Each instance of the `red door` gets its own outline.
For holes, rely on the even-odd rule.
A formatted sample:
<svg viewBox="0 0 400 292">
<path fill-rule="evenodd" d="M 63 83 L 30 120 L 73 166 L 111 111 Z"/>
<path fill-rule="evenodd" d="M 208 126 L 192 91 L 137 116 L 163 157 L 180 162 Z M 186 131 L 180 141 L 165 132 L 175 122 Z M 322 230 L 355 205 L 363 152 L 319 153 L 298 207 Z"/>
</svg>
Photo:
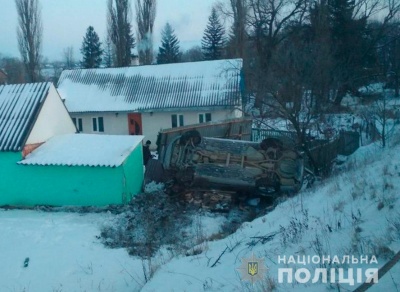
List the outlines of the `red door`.
<svg viewBox="0 0 400 292">
<path fill-rule="evenodd" d="M 129 134 L 132 135 L 142 135 L 142 123 L 141 114 L 137 113 L 130 113 L 132 114 L 128 114 L 128 120 Z"/>
</svg>

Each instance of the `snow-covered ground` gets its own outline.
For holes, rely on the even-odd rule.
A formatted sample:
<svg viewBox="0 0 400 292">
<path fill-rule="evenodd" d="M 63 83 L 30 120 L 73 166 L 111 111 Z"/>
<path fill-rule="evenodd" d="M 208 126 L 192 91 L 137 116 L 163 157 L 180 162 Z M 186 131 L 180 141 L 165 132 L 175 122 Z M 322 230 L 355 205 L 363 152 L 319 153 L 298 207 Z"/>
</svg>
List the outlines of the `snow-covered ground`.
<svg viewBox="0 0 400 292">
<path fill-rule="evenodd" d="M 102 228 L 111 224 L 117 216 L 108 212 L 98 213 L 51 212 L 38 210 L 12 210 L 0 209 L 0 291 L 24 292 L 65 291 L 101 291 L 110 292 L 139 291 L 145 283 L 143 263 L 148 268 L 148 264 L 137 257 L 130 256 L 125 248 L 116 249 L 107 248 L 103 245 L 100 235 Z M 227 222 L 223 217 L 210 214 L 200 214 L 194 218 L 192 228 L 187 228 L 187 234 L 193 234 L 193 240 L 202 237 L 206 238 L 219 231 L 219 226 Z M 171 256 L 167 250 L 161 250 L 158 254 L 158 258 L 153 260 L 153 265 L 163 263 L 169 260 Z M 27 258 L 28 260 L 27 266 L 23 267 Z"/>
<path fill-rule="evenodd" d="M 141 262 L 129 256 L 125 249 L 106 249 L 98 238 L 100 234 L 100 225 L 112 215 L 106 213 L 98 214 L 56 213 L 28 210 L 0 210 L 0 291 L 29 291 L 34 292 L 41 291 L 134 291 L 138 286 L 135 279 L 135 272 L 141 271 Z M 29 258 L 28 266 L 24 267 L 25 258 Z"/>
<path fill-rule="evenodd" d="M 273 211 L 251 222 L 245 223 L 233 234 L 223 239 L 205 242 L 187 252 L 169 254 L 176 256 L 171 258 L 164 255 L 162 259 L 153 259 L 151 263 L 144 263 L 155 270 L 154 276 L 145 284 L 142 260 L 129 255 L 125 249 L 111 249 L 104 247 L 99 237 L 102 227 L 114 221 L 115 215 L 108 213 L 87 214 L 59 212 L 46 212 L 39 210 L 0 210 L 0 291 L 179 291 L 267 291 L 270 287 L 278 291 L 326 291 L 332 289 L 338 290 L 338 286 L 320 282 L 300 284 L 278 281 L 278 270 L 282 268 L 310 269 L 312 277 L 319 264 L 279 263 L 278 257 L 303 256 L 338 256 L 342 261 L 344 254 L 358 258 L 363 255 L 376 256 L 378 264 L 326 265 L 330 268 L 358 268 L 363 269 L 380 267 L 400 249 L 400 144 L 397 136 L 390 141 L 397 144 L 385 151 L 375 144 L 362 147 L 341 166 L 339 174 L 279 204 Z M 263 279 L 252 284 L 242 280 L 239 270 L 242 260 L 253 256 L 262 259 L 268 269 L 263 275 Z M 205 238 L 220 231 L 218 226 L 227 222 L 222 217 L 202 215 L 193 221 L 193 227 Z M 400 291 L 400 286 L 400 263 L 399 263 L 368 291 Z M 342 282 L 340 291 L 354 290 L 359 284 L 352 286 Z M 24 267 L 25 258 L 29 258 L 28 266 Z"/>
<path fill-rule="evenodd" d="M 317 264 L 279 263 L 279 257 L 302 256 L 338 257 L 343 260 L 345 255 L 361 259 L 361 256 L 376 256 L 379 263 L 340 265 L 332 264 L 329 268 L 354 268 L 354 281 L 357 281 L 356 268 L 362 269 L 363 273 L 369 268 L 377 268 L 383 266 L 385 262 L 400 250 L 400 214 L 399 210 L 400 178 L 400 145 L 386 151 L 373 144 L 362 148 L 347 161 L 347 171 L 326 181 L 312 189 L 287 200 L 270 213 L 249 223 L 245 223 L 237 232 L 225 239 L 208 243 L 203 253 L 193 256 L 176 258 L 159 269 L 151 281 L 144 286 L 143 291 L 187 291 L 266 291 L 273 287 L 278 291 L 324 291 L 339 288 L 343 291 L 351 291 L 361 284 L 350 285 L 342 282 L 339 286 L 322 283 L 321 279 L 315 283 L 309 282 L 304 284 L 294 283 L 290 284 L 285 281 L 278 283 L 278 272 L 279 268 L 309 269 L 313 277 Z M 263 259 L 268 269 L 263 280 L 252 284 L 242 281 L 239 271 L 243 258 L 251 258 L 253 254 L 257 259 Z M 370 291 L 400 291 L 400 262 L 382 278 Z M 256 237 L 277 234 L 270 240 L 264 243 Z"/>
</svg>

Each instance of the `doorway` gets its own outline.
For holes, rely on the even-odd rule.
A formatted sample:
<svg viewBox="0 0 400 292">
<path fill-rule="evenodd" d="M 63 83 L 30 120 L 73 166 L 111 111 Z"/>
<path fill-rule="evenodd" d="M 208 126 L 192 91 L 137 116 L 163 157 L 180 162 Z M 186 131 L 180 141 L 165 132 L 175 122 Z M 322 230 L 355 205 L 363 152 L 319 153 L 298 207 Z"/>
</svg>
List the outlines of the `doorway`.
<svg viewBox="0 0 400 292">
<path fill-rule="evenodd" d="M 132 113 L 128 114 L 128 121 L 129 135 L 142 135 L 142 123 L 141 114 L 139 113 Z"/>
</svg>

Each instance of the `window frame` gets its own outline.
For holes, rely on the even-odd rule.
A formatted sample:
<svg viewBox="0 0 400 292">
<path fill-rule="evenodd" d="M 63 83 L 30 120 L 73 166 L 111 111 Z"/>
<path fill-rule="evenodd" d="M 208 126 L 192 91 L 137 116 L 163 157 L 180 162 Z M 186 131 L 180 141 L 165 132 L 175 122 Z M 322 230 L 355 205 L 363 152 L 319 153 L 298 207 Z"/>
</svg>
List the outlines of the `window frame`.
<svg viewBox="0 0 400 292">
<path fill-rule="evenodd" d="M 208 113 L 202 113 L 198 114 L 199 118 L 199 123 L 204 123 L 211 122 L 212 120 L 212 113 L 210 112 L 206 112 Z"/>
<path fill-rule="evenodd" d="M 92 128 L 93 132 L 102 133 L 104 133 L 104 117 L 100 116 L 101 117 L 92 117 Z"/>
<path fill-rule="evenodd" d="M 72 118 L 72 120 L 75 126 L 78 131 L 79 132 L 83 132 L 83 118 L 74 118 L 76 117 Z"/>
<path fill-rule="evenodd" d="M 180 127 L 184 126 L 184 115 L 182 114 L 172 114 L 171 117 L 171 127 L 173 128 Z"/>
</svg>

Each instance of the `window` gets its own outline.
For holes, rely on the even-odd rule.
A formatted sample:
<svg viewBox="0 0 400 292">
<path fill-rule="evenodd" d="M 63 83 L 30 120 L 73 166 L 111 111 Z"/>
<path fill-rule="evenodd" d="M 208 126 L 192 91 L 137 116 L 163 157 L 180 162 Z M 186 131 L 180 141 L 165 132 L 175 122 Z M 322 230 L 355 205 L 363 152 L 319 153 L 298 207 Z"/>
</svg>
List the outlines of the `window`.
<svg viewBox="0 0 400 292">
<path fill-rule="evenodd" d="M 185 126 L 184 125 L 184 119 L 183 115 L 180 115 L 175 114 L 171 115 L 171 120 L 172 128 L 177 127 Z"/>
<path fill-rule="evenodd" d="M 83 125 L 82 118 L 72 118 L 72 120 L 75 125 L 75 126 L 79 132 L 82 132 L 83 130 Z"/>
<path fill-rule="evenodd" d="M 104 124 L 103 117 L 99 117 L 98 120 L 99 132 L 104 132 Z"/>
<path fill-rule="evenodd" d="M 92 118 L 93 124 L 93 131 L 96 132 L 97 132 L 97 118 Z"/>
<path fill-rule="evenodd" d="M 184 126 L 184 122 L 183 115 L 179 115 L 179 126 Z"/>
<path fill-rule="evenodd" d="M 96 118 L 92 118 L 93 124 L 93 131 L 96 132 L 104 132 L 104 121 L 103 117 L 100 117 Z"/>
<path fill-rule="evenodd" d="M 212 120 L 211 115 L 211 113 L 201 113 L 203 114 L 199 114 L 199 123 L 210 122 Z"/>
</svg>

